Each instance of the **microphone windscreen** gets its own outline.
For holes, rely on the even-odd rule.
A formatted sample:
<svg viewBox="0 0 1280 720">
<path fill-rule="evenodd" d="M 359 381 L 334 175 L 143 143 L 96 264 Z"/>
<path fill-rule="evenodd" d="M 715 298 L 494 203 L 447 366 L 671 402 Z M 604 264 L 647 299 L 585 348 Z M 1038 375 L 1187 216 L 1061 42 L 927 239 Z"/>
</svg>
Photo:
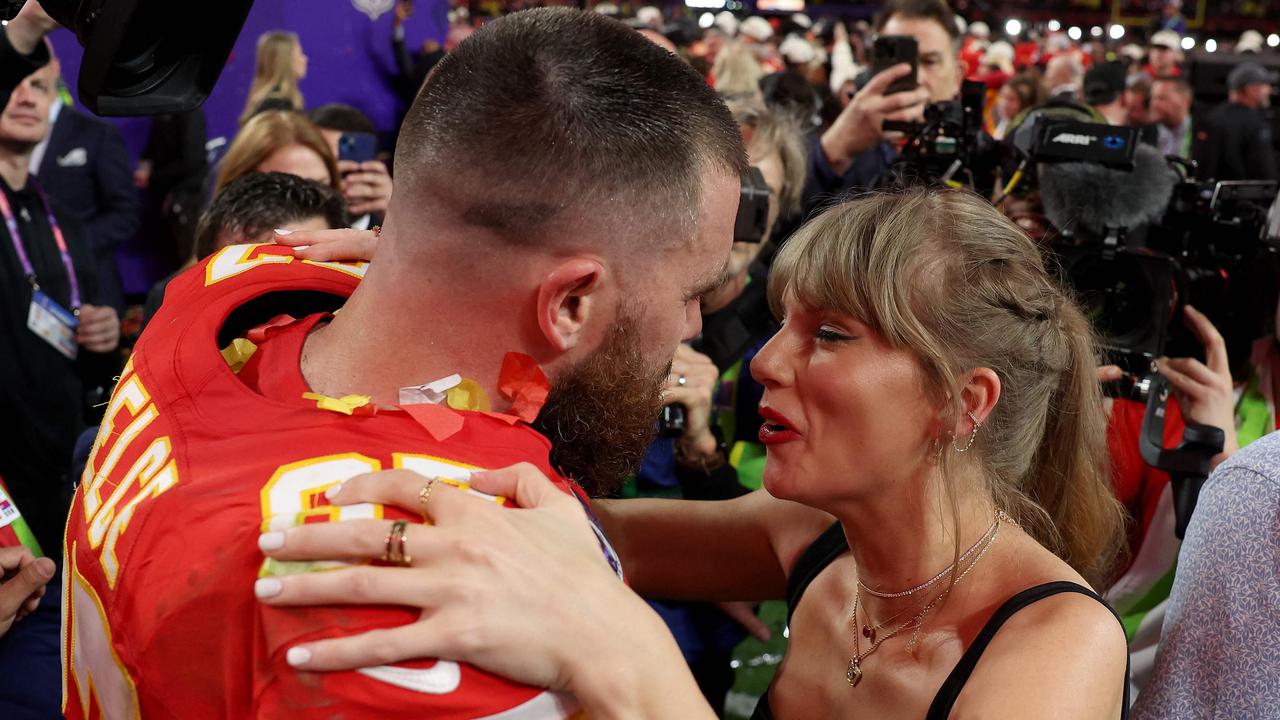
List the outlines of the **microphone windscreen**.
<svg viewBox="0 0 1280 720">
<path fill-rule="evenodd" d="M 1156 148 L 1144 144 L 1138 146 L 1134 156 L 1135 168 L 1128 172 L 1088 163 L 1041 164 L 1038 169 L 1040 190 L 1046 216 L 1058 230 L 1099 234 L 1108 227 L 1130 230 L 1159 218 L 1163 215 L 1179 177 Z"/>
</svg>

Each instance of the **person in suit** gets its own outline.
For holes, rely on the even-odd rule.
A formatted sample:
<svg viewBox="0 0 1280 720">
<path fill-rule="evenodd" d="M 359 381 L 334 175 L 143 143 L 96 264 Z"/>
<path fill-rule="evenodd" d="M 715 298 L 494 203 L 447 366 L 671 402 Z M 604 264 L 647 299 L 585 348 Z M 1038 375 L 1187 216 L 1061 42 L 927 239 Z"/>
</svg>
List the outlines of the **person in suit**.
<svg viewBox="0 0 1280 720">
<path fill-rule="evenodd" d="M 1202 118 L 1193 109 L 1193 89 L 1183 77 L 1163 76 L 1154 81 L 1151 88 L 1150 115 L 1156 130 L 1156 145 L 1166 157 L 1174 156 L 1195 161 L 1203 168 L 1206 164 L 1208 152 L 1208 127 Z"/>
<path fill-rule="evenodd" d="M 118 129 L 110 123 L 77 110 L 56 98 L 50 108 L 51 130 L 45 140 L 32 153 L 29 169 L 53 199 L 75 214 L 88 231 L 103 303 L 123 312 L 124 295 L 116 258 L 117 249 L 136 233 L 141 221 L 141 207 L 134 187 L 128 152 Z M 60 72 L 55 56 L 51 72 Z"/>
</svg>

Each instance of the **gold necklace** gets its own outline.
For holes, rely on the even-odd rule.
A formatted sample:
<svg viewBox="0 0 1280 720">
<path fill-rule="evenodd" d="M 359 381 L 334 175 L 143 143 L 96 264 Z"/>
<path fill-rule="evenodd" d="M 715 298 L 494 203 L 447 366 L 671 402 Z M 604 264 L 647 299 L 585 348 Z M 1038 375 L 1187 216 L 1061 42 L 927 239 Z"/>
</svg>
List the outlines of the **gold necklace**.
<svg viewBox="0 0 1280 720">
<path fill-rule="evenodd" d="M 989 538 L 977 555 L 973 560 L 950 585 L 908 620 L 897 626 L 889 633 L 873 641 L 866 653 L 861 653 L 859 632 L 854 633 L 854 654 L 849 661 L 846 671 L 846 679 L 851 687 L 856 687 L 863 677 L 862 662 L 876 651 L 883 643 L 914 626 L 913 637 L 908 646 L 912 648 L 919 644 L 920 629 L 925 619 L 964 577 L 971 571 L 987 552 L 995 540 L 998 533 L 998 521 L 997 530 L 991 533 Z M 854 625 L 858 624 L 857 614 L 860 603 L 861 588 L 856 588 L 853 613 L 851 619 Z M 998 512 L 997 519 L 1003 519 L 1004 513 Z"/>
<path fill-rule="evenodd" d="M 881 598 L 896 598 L 905 597 L 927 588 L 935 583 L 954 568 L 957 564 L 953 563 L 932 579 L 917 587 L 901 593 L 884 593 L 878 592 L 868 587 L 859 580 L 856 589 Z M 864 613 L 869 621 L 861 626 L 862 636 L 874 644 L 878 632 L 903 615 L 910 611 L 913 607 L 909 606 L 879 623 L 874 623 L 864 603 Z M 976 552 L 980 551 L 996 532 L 999 522 L 1005 517 L 1002 512 L 998 512 L 992 524 L 983 534 L 959 559 L 959 564 L 963 565 Z"/>
</svg>

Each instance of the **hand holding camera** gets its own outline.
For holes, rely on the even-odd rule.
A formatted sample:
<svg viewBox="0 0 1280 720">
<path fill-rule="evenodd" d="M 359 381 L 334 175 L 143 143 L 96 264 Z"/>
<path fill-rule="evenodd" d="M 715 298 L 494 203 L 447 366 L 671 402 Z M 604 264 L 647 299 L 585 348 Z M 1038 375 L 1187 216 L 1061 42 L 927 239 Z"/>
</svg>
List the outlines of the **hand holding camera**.
<svg viewBox="0 0 1280 720">
<path fill-rule="evenodd" d="M 719 443 L 710 428 L 713 395 L 720 372 L 710 358 L 697 352 L 687 345 L 681 344 L 675 354 L 665 390 L 665 402 L 670 405 L 678 404 L 685 408 L 684 434 L 677 438 L 677 457 L 693 461 L 712 460 L 719 452 Z"/>
<path fill-rule="evenodd" d="M 1224 431 L 1224 450 L 1213 458 L 1211 465 L 1215 466 L 1239 448 L 1236 433 L 1234 383 L 1231 374 L 1224 338 L 1204 314 L 1189 305 L 1184 310 L 1185 321 L 1204 347 L 1206 359 L 1205 363 L 1193 358 L 1160 358 L 1156 361 L 1159 371 L 1168 381 L 1188 421 L 1220 428 Z"/>
<path fill-rule="evenodd" d="M 924 109 L 929 100 L 928 90 L 922 87 L 893 93 L 891 86 L 915 74 L 915 68 L 909 62 L 892 66 L 876 75 L 854 95 L 852 100 L 821 138 L 821 148 L 832 170 L 840 175 L 848 170 L 856 156 L 869 149 L 885 138 L 884 120 L 917 121 L 923 118 Z"/>
</svg>

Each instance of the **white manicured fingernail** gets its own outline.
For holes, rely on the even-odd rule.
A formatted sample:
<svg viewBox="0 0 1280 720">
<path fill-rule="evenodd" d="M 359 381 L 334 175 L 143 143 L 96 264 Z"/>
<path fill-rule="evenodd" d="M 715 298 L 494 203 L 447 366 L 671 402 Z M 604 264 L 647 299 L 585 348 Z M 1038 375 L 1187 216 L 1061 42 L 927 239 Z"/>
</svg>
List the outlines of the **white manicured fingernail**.
<svg viewBox="0 0 1280 720">
<path fill-rule="evenodd" d="M 289 665 L 296 667 L 305 665 L 311 661 L 312 654 L 309 650 L 303 647 L 294 647 L 287 650 L 286 659 Z"/>
<path fill-rule="evenodd" d="M 325 490 L 324 494 L 329 500 L 333 500 L 339 493 L 342 489 L 345 483 L 345 481 L 336 484 Z"/>
<path fill-rule="evenodd" d="M 293 230 L 278 228 L 273 231 L 277 234 L 285 236 L 293 234 Z"/>
<path fill-rule="evenodd" d="M 283 547 L 285 543 L 285 533 L 278 531 L 265 533 L 260 535 L 258 541 L 259 548 L 263 551 L 272 551 L 277 550 Z"/>
<path fill-rule="evenodd" d="M 269 598 L 278 595 L 282 589 L 282 585 L 281 581 L 275 578 L 263 578 L 255 581 L 254 591 L 257 598 Z"/>
</svg>

